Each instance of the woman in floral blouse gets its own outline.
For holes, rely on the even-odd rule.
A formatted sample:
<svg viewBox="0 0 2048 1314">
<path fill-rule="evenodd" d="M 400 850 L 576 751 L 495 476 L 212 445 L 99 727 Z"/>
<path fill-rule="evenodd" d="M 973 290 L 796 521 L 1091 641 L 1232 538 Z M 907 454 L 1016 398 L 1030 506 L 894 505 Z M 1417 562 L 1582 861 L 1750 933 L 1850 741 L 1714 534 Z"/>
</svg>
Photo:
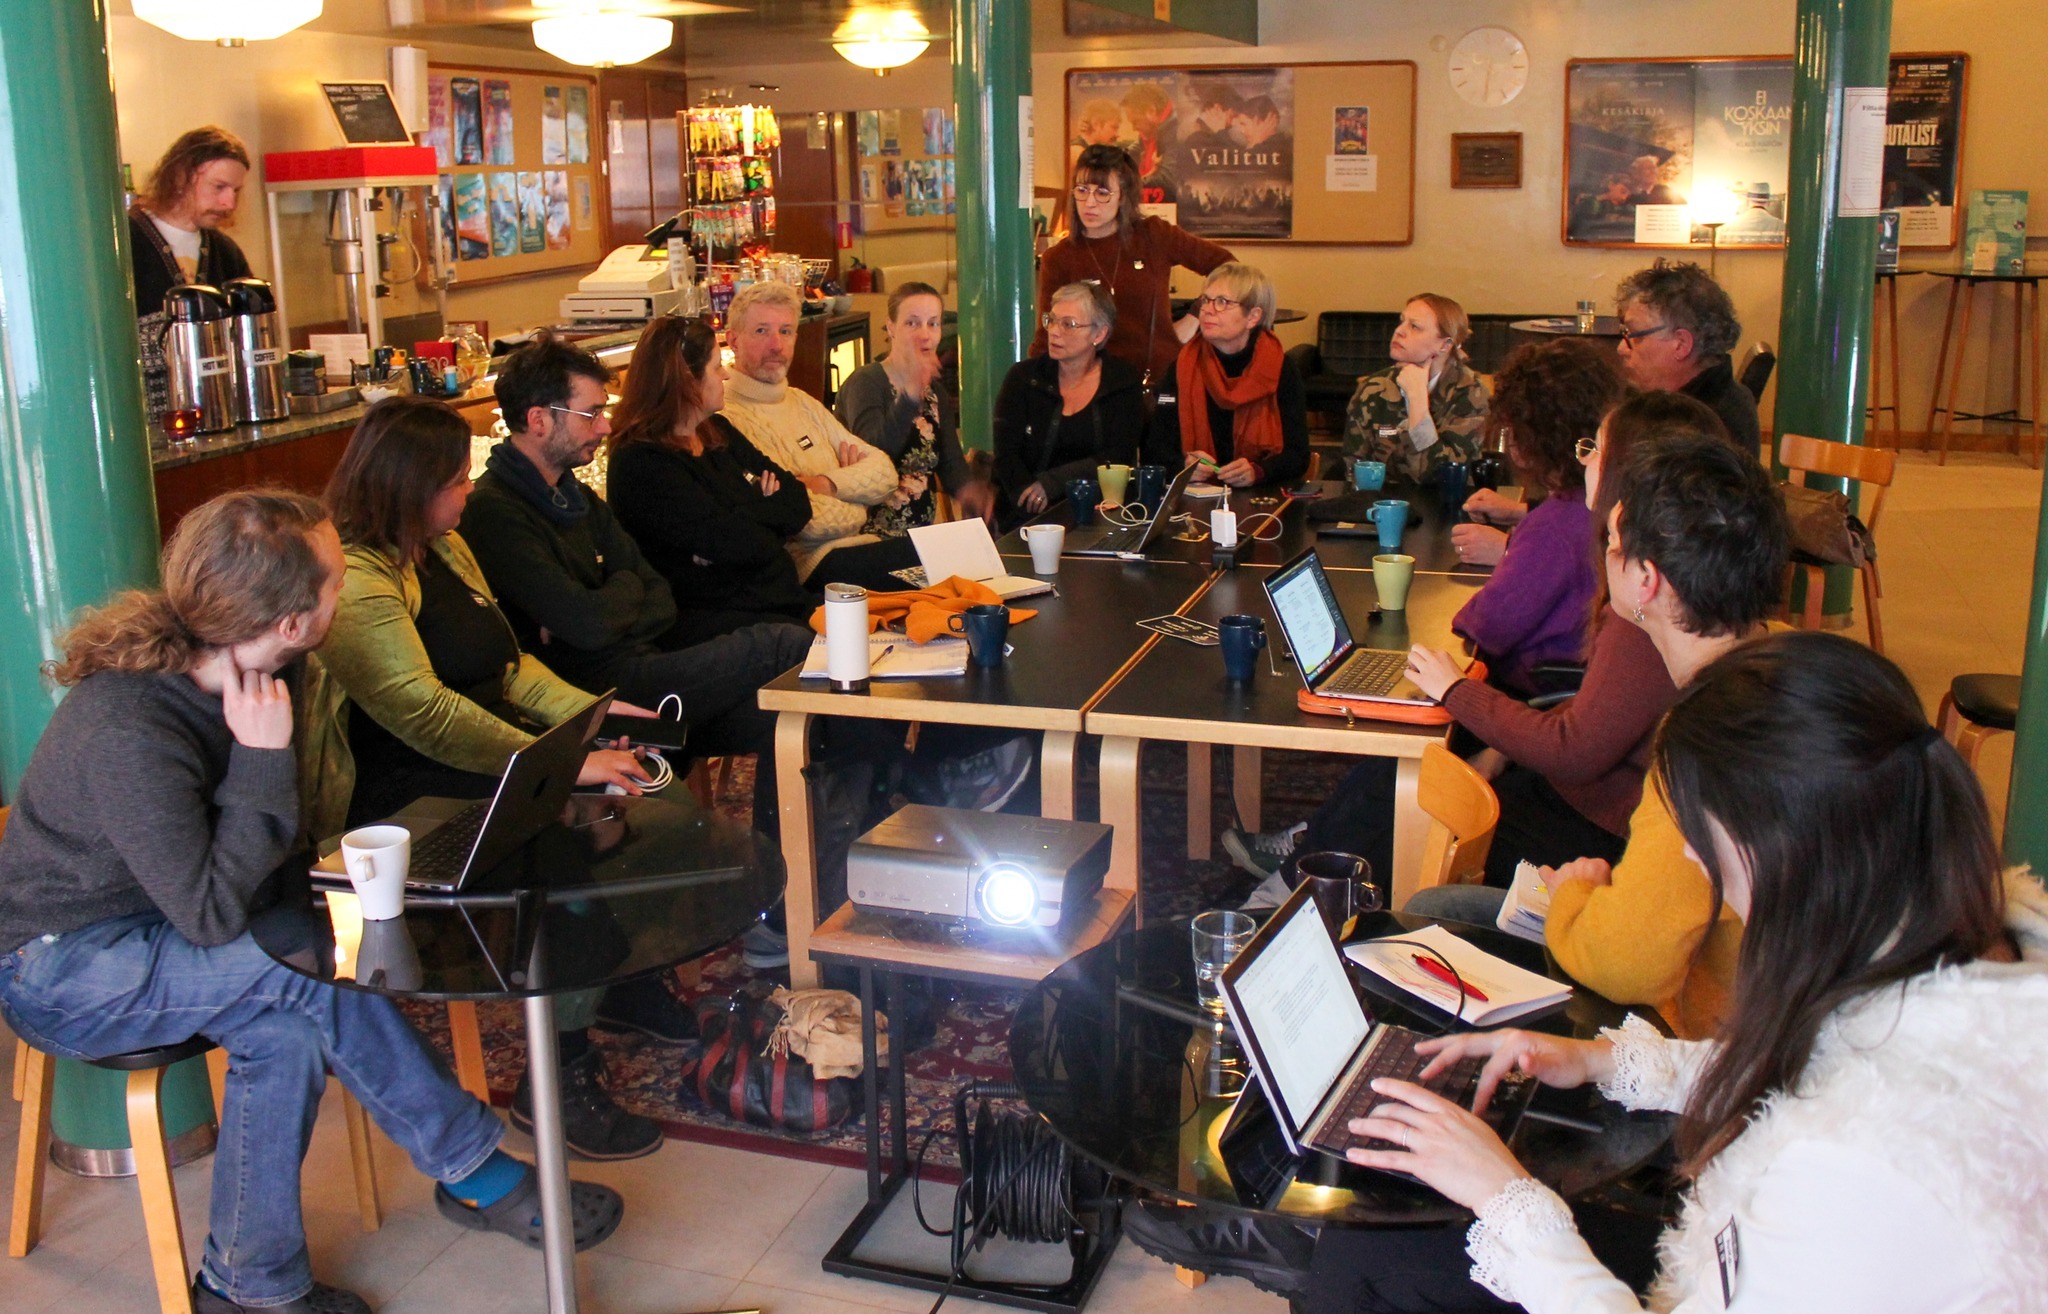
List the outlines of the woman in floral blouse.
<svg viewBox="0 0 2048 1314">
<path fill-rule="evenodd" d="M 941 383 L 937 348 L 942 336 L 943 305 L 938 290 L 923 282 L 905 282 L 892 291 L 888 302 L 889 354 L 859 369 L 843 383 L 835 400 L 835 413 L 850 432 L 887 453 L 896 465 L 899 481 L 896 493 L 871 509 L 865 531 L 884 537 L 900 537 L 913 527 L 932 523 L 935 517 L 934 475 L 965 513 L 987 517 L 993 509 L 987 483 L 973 479 L 958 439 L 957 404 Z"/>
</svg>

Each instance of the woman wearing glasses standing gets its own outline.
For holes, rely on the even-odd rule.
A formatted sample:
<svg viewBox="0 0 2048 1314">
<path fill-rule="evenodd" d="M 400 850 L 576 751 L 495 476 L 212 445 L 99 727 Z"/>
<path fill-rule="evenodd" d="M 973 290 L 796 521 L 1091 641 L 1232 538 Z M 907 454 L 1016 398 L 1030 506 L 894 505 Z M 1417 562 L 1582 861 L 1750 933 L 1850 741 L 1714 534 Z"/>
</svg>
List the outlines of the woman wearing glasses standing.
<svg viewBox="0 0 2048 1314">
<path fill-rule="evenodd" d="M 1042 317 L 1052 311 L 1055 292 L 1075 282 L 1096 282 L 1106 291 L 1116 311 L 1105 351 L 1137 369 L 1147 390 L 1164 406 L 1172 393 L 1174 364 L 1182 344 L 1194 336 L 1197 326 L 1193 316 L 1174 321 L 1169 286 L 1172 269 L 1178 264 L 1205 276 L 1234 258 L 1228 249 L 1195 236 L 1161 218 L 1139 215 L 1140 185 L 1137 165 L 1119 145 L 1093 145 L 1082 150 L 1074 166 L 1065 216 L 1065 236 L 1046 250 L 1038 272 L 1038 307 Z M 1049 336 L 1042 328 L 1030 351 L 1035 357 L 1050 352 Z"/>
<path fill-rule="evenodd" d="M 1058 288 L 1048 300 L 1049 310 L 1042 317 L 1047 351 L 1013 365 L 998 393 L 993 420 L 995 482 L 1001 499 L 1000 519 L 1006 526 L 1038 514 L 1065 495 L 1069 479 L 1093 477 L 1098 464 L 1131 462 L 1137 453 L 1144 422 L 1139 368 L 1105 352 L 1119 317 L 1108 292 L 1099 282 L 1079 282 Z"/>
<path fill-rule="evenodd" d="M 1271 280 L 1256 267 L 1230 262 L 1212 271 L 1199 302 L 1199 335 L 1183 347 L 1176 365 L 1178 434 L 1155 430 L 1151 459 L 1168 465 L 1192 464 L 1194 482 L 1220 482 L 1238 488 L 1296 480 L 1307 468 L 1309 449 L 1305 387 L 1297 369 L 1269 330 L 1276 300 Z"/>
</svg>

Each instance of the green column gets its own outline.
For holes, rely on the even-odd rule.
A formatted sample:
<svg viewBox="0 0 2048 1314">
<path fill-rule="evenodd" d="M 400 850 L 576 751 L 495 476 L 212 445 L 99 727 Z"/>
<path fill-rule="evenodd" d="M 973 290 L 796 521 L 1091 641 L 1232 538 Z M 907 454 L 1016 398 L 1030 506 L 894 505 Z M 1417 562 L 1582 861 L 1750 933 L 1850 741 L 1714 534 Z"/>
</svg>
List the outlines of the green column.
<svg viewBox="0 0 2048 1314">
<path fill-rule="evenodd" d="M 971 449 L 991 450 L 993 404 L 1005 371 L 1020 358 L 1033 336 L 1035 285 L 1030 217 L 1032 161 L 1022 158 L 1019 100 L 1032 94 L 1030 0 L 955 0 L 952 40 L 956 107 L 957 246 L 962 442 Z"/>
<path fill-rule="evenodd" d="M 2004 834 L 2004 852 L 2009 863 L 2031 863 L 2035 872 L 2048 878 L 2048 809 L 2040 805 L 2048 795 L 2048 487 L 2044 485 L 2024 660 L 2020 711 L 2017 721 Z"/>
<path fill-rule="evenodd" d="M 64 0 L 54 3 L 0 3 L 0 216 L 0 328 L 7 366 L 0 370 L 0 710 L 0 790 L 11 795 L 58 697 L 38 674 L 72 612 L 121 588 L 154 584 L 158 543 L 121 190 L 116 121 L 102 3 Z"/>
<path fill-rule="evenodd" d="M 1863 442 L 1865 397 L 1868 392 L 1873 284 L 1879 221 L 1876 217 L 1843 217 L 1839 209 L 1844 140 L 1844 88 L 1887 86 L 1892 0 L 1798 0 L 1787 247 L 1784 269 L 1775 433 L 1794 433 L 1859 445 Z M 1824 611 L 1831 616 L 1846 616 L 1851 608 L 1852 571 L 1830 569 Z M 1810 484 L 1843 490 L 1843 480 L 1813 478 Z"/>
</svg>

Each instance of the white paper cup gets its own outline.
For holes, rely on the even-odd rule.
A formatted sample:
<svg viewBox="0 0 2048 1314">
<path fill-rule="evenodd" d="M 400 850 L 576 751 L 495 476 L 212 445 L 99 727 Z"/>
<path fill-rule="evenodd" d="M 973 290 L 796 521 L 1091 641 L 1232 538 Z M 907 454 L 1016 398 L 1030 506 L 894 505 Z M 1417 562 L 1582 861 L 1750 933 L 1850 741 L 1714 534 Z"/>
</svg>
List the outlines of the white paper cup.
<svg viewBox="0 0 2048 1314">
<path fill-rule="evenodd" d="M 1034 572 L 1040 575 L 1058 574 L 1064 544 L 1065 526 L 1058 524 L 1039 524 L 1026 527 L 1021 531 L 1031 553 Z"/>
<path fill-rule="evenodd" d="M 410 834 L 404 827 L 393 825 L 375 825 L 354 830 L 344 835 L 341 844 L 345 867 L 356 892 L 364 919 L 379 921 L 397 918 L 402 911 L 410 854 Z"/>
</svg>

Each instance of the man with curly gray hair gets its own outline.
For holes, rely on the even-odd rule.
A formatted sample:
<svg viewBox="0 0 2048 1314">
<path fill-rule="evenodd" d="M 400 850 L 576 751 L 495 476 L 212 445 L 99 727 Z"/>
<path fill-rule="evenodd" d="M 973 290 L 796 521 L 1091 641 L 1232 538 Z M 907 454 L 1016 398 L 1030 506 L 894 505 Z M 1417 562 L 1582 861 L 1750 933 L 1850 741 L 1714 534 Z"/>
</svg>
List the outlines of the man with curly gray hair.
<svg viewBox="0 0 2048 1314">
<path fill-rule="evenodd" d="M 1631 383 L 1640 389 L 1679 391 L 1700 400 L 1716 412 L 1735 441 L 1749 451 L 1758 451 L 1761 435 L 1755 398 L 1735 379 L 1730 354 L 1740 340 L 1741 326 L 1730 296 L 1698 264 L 1660 259 L 1625 279 L 1616 290 L 1616 312 L 1623 330 L 1618 357 Z"/>
</svg>

